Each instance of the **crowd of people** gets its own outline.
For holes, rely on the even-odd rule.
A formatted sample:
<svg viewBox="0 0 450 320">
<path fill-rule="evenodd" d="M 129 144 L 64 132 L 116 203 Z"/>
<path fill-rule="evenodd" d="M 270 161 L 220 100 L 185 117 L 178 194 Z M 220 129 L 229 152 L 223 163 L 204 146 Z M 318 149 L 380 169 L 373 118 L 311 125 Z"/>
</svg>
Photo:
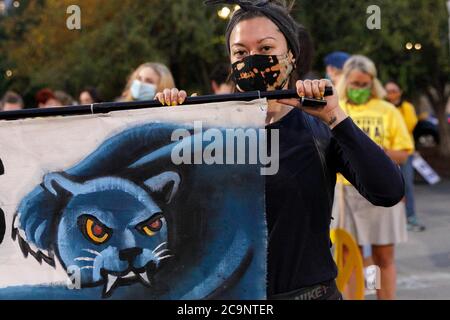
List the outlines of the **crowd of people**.
<svg viewBox="0 0 450 320">
<path fill-rule="evenodd" d="M 373 200 L 386 198 L 376 192 L 382 184 L 360 172 L 363 159 L 355 159 L 343 141 L 338 141 L 340 147 L 337 161 L 343 168 L 337 179 L 337 184 L 334 192 L 333 227 L 346 229 L 355 239 L 362 251 L 364 247 L 370 246 L 373 261 L 381 270 L 381 289 L 377 291 L 379 299 L 394 299 L 396 290 L 395 245 L 407 240 L 407 231 L 424 231 L 425 227 L 419 223 L 415 210 L 413 185 L 414 173 L 412 166 L 412 157 L 415 151 L 412 133 L 417 122 L 414 107 L 404 99 L 399 84 L 390 80 L 384 86 L 378 78 L 376 65 L 367 57 L 339 52 L 334 52 L 325 58 L 326 76 L 335 86 L 339 99 L 339 107 L 396 165 L 401 166 L 406 187 L 406 200 L 394 205 L 389 201 Z M 286 9 L 271 3 L 259 7 L 245 6 L 231 20 L 227 34 L 227 44 L 232 63 L 243 61 L 247 58 L 258 55 L 282 56 L 286 65 L 298 64 L 300 42 L 291 34 L 298 26 L 287 13 Z M 280 266 L 270 258 L 274 259 L 274 252 L 288 244 L 274 235 L 279 223 L 288 224 L 293 215 L 280 223 L 281 211 L 289 209 L 279 202 L 281 198 L 289 201 L 285 196 L 293 190 L 286 190 L 286 185 L 294 187 L 298 181 L 289 181 L 290 177 L 278 190 L 270 183 L 268 191 L 268 215 L 270 220 L 270 210 L 276 211 L 276 223 L 269 220 L 270 235 L 273 246 L 269 243 L 269 260 L 270 294 L 275 296 L 298 288 L 310 287 L 333 276 L 333 272 L 322 266 L 306 266 L 304 260 L 291 263 L 295 267 Z M 181 104 L 186 96 L 176 89 L 173 75 L 165 65 L 158 63 L 144 63 L 131 73 L 122 94 L 118 97 L 116 101 L 143 101 L 158 98 L 171 105 Z M 91 87 L 81 91 L 77 101 L 64 92 L 42 89 L 36 95 L 36 107 L 43 108 L 76 104 L 87 105 L 104 101 L 95 88 Z M 242 79 L 237 79 L 228 62 L 216 67 L 211 74 L 211 91 L 216 94 L 225 94 L 237 91 L 245 85 Z M 389 166 L 371 146 L 366 144 L 368 153 L 380 162 L 365 164 L 364 170 L 392 175 L 392 181 L 387 181 L 386 185 L 395 184 L 395 175 Z M 287 105 L 295 107 L 298 102 L 280 102 L 272 108 L 278 116 L 267 126 L 273 128 L 284 120 L 284 127 L 292 125 L 291 109 Z M 299 95 L 321 96 L 325 82 L 306 81 L 295 82 Z M 17 93 L 7 92 L 1 100 L 1 111 L 24 109 L 23 99 Z M 295 66 L 279 85 L 271 89 L 285 89 L 292 86 Z M 312 238 L 311 242 L 306 241 L 305 246 L 320 245 L 321 238 L 311 230 L 303 230 Z M 341 135 L 352 136 L 351 124 L 347 123 L 339 128 Z M 250 49 L 253 38 L 261 42 L 262 48 Z M 335 130 L 335 120 L 332 116 L 327 123 L 331 130 Z M 302 273 L 310 278 L 288 275 L 291 271 Z M 312 261 L 329 261 L 324 252 L 322 260 L 307 256 Z M 254 30 L 261 30 L 262 40 L 254 38 L 259 34 Z M 308 110 L 314 116 L 324 121 L 321 115 Z M 314 268 L 322 272 L 320 276 L 313 272 Z M 295 256 L 295 251 L 281 253 Z M 287 172 L 298 172 L 291 167 Z M 288 297 L 300 295 L 297 291 Z M 319 248 L 312 253 L 319 255 Z M 289 234 L 283 234 L 284 238 L 290 238 Z M 273 198 L 276 193 L 280 199 Z"/>
<path fill-rule="evenodd" d="M 125 88 L 119 97 L 114 100 L 117 102 L 125 102 L 153 100 L 157 92 L 163 91 L 166 88 L 175 88 L 175 83 L 174 78 L 168 67 L 161 63 L 148 62 L 138 66 L 129 76 Z M 53 90 L 49 88 L 44 88 L 38 91 L 35 95 L 35 103 L 31 106 L 25 106 L 23 98 L 17 93 L 13 91 L 7 91 L 0 101 L 0 111 L 8 111 L 21 110 L 27 108 L 46 108 L 70 106 L 81 105 L 88 105 L 105 102 L 98 90 L 94 87 L 85 87 L 79 94 L 76 100 L 69 94 L 60 90 Z M 229 77 L 230 75 L 226 65 L 219 65 L 211 72 L 211 91 L 215 94 L 222 94 L 231 93 L 232 89 L 232 83 Z"/>
<path fill-rule="evenodd" d="M 21 110 L 27 108 L 48 108 L 78 105 L 84 105 L 102 102 L 102 101 L 96 89 L 92 87 L 89 87 L 81 91 L 78 101 L 72 97 L 72 96 L 65 92 L 60 90 L 55 91 L 48 88 L 40 89 L 35 95 L 35 104 L 26 106 L 22 97 L 17 93 L 13 91 L 8 91 L 5 93 L 0 101 L 0 111 L 12 111 Z"/>
</svg>

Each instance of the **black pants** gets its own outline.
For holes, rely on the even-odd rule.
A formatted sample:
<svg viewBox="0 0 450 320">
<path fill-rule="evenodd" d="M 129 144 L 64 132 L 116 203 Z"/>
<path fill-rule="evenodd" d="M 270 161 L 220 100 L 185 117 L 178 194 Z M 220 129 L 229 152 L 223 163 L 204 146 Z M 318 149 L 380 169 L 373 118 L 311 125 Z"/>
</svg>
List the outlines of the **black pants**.
<svg viewBox="0 0 450 320">
<path fill-rule="evenodd" d="M 330 282 L 323 283 L 309 287 L 302 288 L 288 293 L 280 294 L 269 297 L 269 300 L 343 300 L 342 294 L 339 291 L 334 280 Z"/>
</svg>

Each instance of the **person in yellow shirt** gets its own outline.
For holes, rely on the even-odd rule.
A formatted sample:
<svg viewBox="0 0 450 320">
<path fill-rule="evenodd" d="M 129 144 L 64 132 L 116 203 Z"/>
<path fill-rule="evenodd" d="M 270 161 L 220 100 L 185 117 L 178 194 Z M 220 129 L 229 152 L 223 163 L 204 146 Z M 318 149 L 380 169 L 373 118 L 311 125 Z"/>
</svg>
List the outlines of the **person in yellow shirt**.
<svg viewBox="0 0 450 320">
<path fill-rule="evenodd" d="M 412 164 L 413 160 L 413 155 L 410 155 L 405 163 L 401 167 L 405 182 L 406 190 L 405 189 L 406 206 L 406 210 L 408 225 L 408 230 L 416 232 L 421 232 L 425 230 L 425 226 L 419 223 L 415 209 L 414 186 L 414 169 Z M 403 99 L 403 93 L 399 85 L 395 81 L 390 81 L 385 84 L 385 88 L 387 93 L 386 100 L 395 105 L 401 113 L 403 117 L 409 132 L 413 140 L 413 132 L 418 122 L 418 118 L 414 106 L 410 103 Z"/>
<path fill-rule="evenodd" d="M 414 149 L 412 140 L 401 115 L 395 106 L 383 100 L 386 92 L 377 77 L 377 71 L 374 63 L 366 57 L 357 55 L 352 57 L 345 63 L 343 75 L 337 87 L 338 95 L 342 97 L 341 106 L 364 132 L 383 149 L 394 163 L 403 164 Z M 336 223 L 350 233 L 358 243 L 362 251 L 362 246 L 372 246 L 372 257 L 375 263 L 381 270 L 381 289 L 376 291 L 379 299 L 395 299 L 396 291 L 396 271 L 394 249 L 396 244 L 407 241 L 407 234 L 405 209 L 403 202 L 391 208 L 377 207 L 362 197 L 355 188 L 340 175 L 337 182 L 345 186 L 336 188 L 336 197 L 343 199 L 343 215 L 339 215 L 339 206 L 335 205 L 333 215 Z"/>
</svg>

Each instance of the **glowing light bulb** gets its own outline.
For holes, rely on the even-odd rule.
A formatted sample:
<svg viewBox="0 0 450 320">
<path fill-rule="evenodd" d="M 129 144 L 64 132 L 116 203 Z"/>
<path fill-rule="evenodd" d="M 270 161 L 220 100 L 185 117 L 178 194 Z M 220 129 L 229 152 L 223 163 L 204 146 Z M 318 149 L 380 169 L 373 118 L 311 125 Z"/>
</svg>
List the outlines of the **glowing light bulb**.
<svg viewBox="0 0 450 320">
<path fill-rule="evenodd" d="M 218 11 L 218 16 L 223 19 L 227 19 L 230 16 L 231 12 L 230 8 L 226 7 L 223 7 L 222 9 Z"/>
</svg>

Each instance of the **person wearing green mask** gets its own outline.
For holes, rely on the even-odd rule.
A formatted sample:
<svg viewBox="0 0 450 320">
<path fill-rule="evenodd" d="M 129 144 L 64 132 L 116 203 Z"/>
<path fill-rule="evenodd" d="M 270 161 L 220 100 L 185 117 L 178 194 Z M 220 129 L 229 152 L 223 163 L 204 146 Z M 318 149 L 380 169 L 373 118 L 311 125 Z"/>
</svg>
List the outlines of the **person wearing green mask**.
<svg viewBox="0 0 450 320">
<path fill-rule="evenodd" d="M 349 100 L 355 104 L 357 105 L 361 105 L 366 103 L 367 102 L 368 102 L 372 95 L 372 92 L 371 88 L 348 88 L 347 95 Z"/>
<path fill-rule="evenodd" d="M 377 76 L 377 70 L 374 63 L 366 57 L 357 55 L 350 58 L 344 66 L 343 76 L 337 86 L 338 93 L 341 98 L 340 105 L 363 131 L 386 152 L 393 162 L 399 165 L 404 163 L 413 151 L 413 142 L 401 115 L 395 106 L 385 101 L 385 91 Z M 343 203 L 343 213 L 339 213 L 339 206 L 335 205 L 333 212 L 335 219 L 334 225 L 344 229 L 354 236 L 361 249 L 365 246 L 371 246 L 373 262 L 381 269 L 381 289 L 376 291 L 379 299 L 395 299 L 396 291 L 396 269 L 394 257 L 394 249 L 396 244 L 407 241 L 407 225 L 405 215 L 405 204 L 401 203 L 391 208 L 377 207 L 362 197 L 354 187 L 342 176 L 338 176 L 338 185 L 336 189 L 336 199 L 335 204 Z"/>
</svg>

